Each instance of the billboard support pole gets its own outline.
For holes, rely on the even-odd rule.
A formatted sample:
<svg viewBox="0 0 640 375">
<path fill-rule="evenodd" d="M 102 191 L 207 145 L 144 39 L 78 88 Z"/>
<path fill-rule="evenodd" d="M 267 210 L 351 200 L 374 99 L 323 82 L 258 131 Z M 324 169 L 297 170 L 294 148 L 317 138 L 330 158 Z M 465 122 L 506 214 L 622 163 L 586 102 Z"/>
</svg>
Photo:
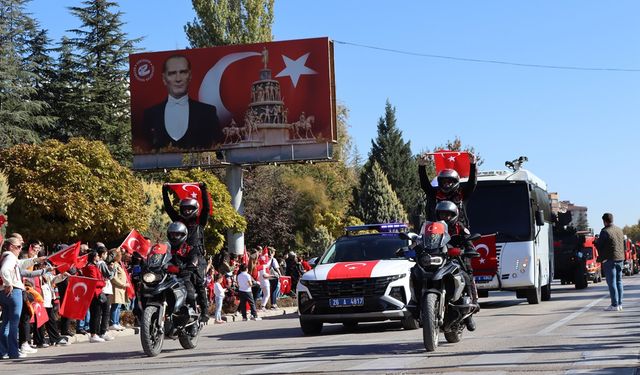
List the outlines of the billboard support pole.
<svg viewBox="0 0 640 375">
<path fill-rule="evenodd" d="M 244 207 L 242 199 L 243 191 L 243 171 L 241 165 L 234 164 L 226 167 L 226 178 L 227 188 L 231 196 L 231 203 L 233 207 L 240 215 L 244 215 Z M 242 255 L 245 247 L 244 242 L 244 233 L 235 233 L 230 230 L 227 233 L 227 237 L 228 247 L 231 254 Z"/>
</svg>

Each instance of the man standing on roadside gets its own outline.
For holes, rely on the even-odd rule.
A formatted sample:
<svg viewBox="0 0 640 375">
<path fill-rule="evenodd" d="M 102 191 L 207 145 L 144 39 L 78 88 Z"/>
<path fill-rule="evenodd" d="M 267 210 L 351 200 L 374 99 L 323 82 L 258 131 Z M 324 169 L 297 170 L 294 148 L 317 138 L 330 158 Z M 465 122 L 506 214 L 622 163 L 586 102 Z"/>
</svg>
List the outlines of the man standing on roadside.
<svg viewBox="0 0 640 375">
<path fill-rule="evenodd" d="M 599 254 L 597 261 L 601 262 L 609 289 L 611 301 L 611 305 L 604 309 L 606 311 L 622 311 L 623 288 L 622 279 L 622 272 L 624 260 L 624 235 L 622 230 L 613 224 L 613 215 L 610 213 L 605 213 L 602 217 L 604 227 L 601 231 L 596 244 Z"/>
</svg>

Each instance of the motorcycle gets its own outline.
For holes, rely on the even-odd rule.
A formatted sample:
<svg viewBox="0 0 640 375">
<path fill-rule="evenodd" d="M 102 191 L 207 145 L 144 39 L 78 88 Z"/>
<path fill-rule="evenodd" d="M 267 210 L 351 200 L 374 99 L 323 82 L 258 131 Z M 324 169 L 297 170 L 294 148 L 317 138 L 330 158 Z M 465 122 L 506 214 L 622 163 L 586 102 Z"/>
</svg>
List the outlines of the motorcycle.
<svg viewBox="0 0 640 375">
<path fill-rule="evenodd" d="M 195 308 L 186 304 L 187 290 L 183 281 L 174 274 L 168 272 L 167 268 L 171 259 L 170 248 L 168 244 L 156 244 L 151 249 L 146 260 L 142 265 L 141 278 L 137 292 L 141 344 L 145 354 L 151 357 L 156 356 L 161 352 L 163 343 L 165 338 L 178 339 L 182 347 L 186 349 L 194 349 L 197 345 L 203 325 L 199 320 L 199 315 Z"/>
<path fill-rule="evenodd" d="M 405 233 L 404 238 L 411 241 L 411 246 L 399 249 L 399 253 L 415 261 L 415 265 L 411 268 L 411 283 L 414 298 L 407 307 L 412 314 L 422 325 L 424 346 L 428 352 L 434 351 L 438 345 L 438 338 L 441 330 L 449 343 L 455 343 L 460 341 L 465 327 L 465 319 L 478 311 L 478 305 L 472 302 L 470 273 L 462 257 L 462 251 L 460 247 L 454 247 L 451 243 L 451 237 L 448 233 L 447 224 L 443 221 L 437 222 L 426 222 L 423 234 Z M 480 235 L 476 234 L 463 237 L 465 241 L 478 239 Z"/>
</svg>

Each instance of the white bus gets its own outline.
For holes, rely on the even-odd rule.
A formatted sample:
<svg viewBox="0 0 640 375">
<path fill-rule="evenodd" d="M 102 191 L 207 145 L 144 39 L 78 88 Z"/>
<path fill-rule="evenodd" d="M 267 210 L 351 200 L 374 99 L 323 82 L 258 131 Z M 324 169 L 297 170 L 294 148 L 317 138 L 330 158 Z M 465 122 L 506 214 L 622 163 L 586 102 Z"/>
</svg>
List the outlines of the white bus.
<svg viewBox="0 0 640 375">
<path fill-rule="evenodd" d="M 516 298 L 526 298 L 530 304 L 537 304 L 541 301 L 548 301 L 551 296 L 551 282 L 553 278 L 553 242 L 551 220 L 551 208 L 546 183 L 529 171 L 521 168 L 522 163 L 528 159 L 521 157 L 515 161 L 504 163 L 512 170 L 479 172 L 477 188 L 468 202 L 467 211 L 471 233 L 496 234 L 496 259 L 495 274 L 490 275 L 476 276 L 476 280 L 479 296 L 487 297 L 490 290 L 499 290 L 516 291 Z"/>
</svg>

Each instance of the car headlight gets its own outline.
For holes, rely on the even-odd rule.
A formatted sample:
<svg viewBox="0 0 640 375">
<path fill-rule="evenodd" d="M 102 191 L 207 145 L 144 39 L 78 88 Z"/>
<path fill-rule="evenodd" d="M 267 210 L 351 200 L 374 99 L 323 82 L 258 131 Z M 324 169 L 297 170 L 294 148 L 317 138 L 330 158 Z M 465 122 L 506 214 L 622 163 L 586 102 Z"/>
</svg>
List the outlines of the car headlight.
<svg viewBox="0 0 640 375">
<path fill-rule="evenodd" d="M 152 283 L 156 281 L 160 278 L 157 274 L 149 272 L 150 273 L 145 273 L 142 278 L 145 283 Z"/>
</svg>

